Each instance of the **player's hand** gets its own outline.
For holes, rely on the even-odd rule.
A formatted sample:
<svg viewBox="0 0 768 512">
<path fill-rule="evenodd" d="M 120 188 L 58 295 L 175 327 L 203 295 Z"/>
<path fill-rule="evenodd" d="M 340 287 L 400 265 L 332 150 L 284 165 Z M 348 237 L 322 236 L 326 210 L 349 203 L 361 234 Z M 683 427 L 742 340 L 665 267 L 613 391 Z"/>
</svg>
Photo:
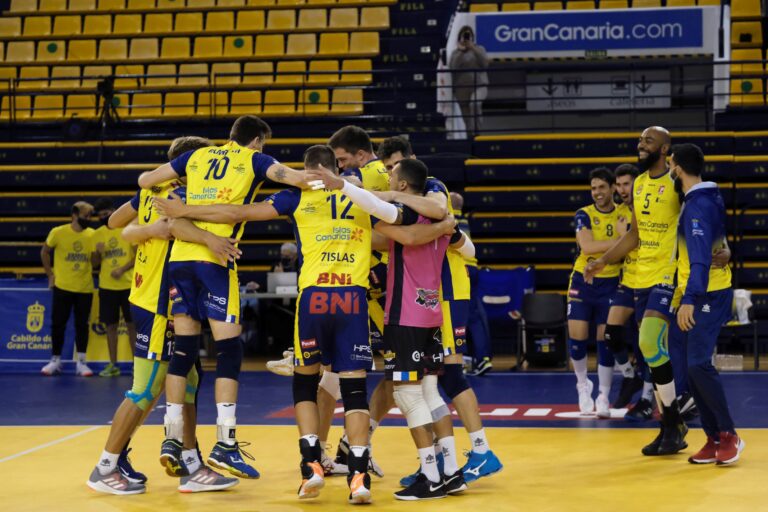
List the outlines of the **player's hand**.
<svg viewBox="0 0 768 512">
<path fill-rule="evenodd" d="M 238 241 L 233 238 L 227 238 L 211 234 L 206 237 L 206 244 L 210 251 L 215 255 L 222 265 L 225 265 L 229 262 L 233 262 L 241 256 L 242 252 L 236 245 Z"/>
<path fill-rule="evenodd" d="M 695 324 L 694 315 L 694 306 L 691 304 L 684 304 L 679 307 L 677 314 L 677 321 L 678 325 L 682 331 L 686 332 L 692 329 Z"/>
<path fill-rule="evenodd" d="M 588 263 L 584 271 L 584 279 L 587 284 L 592 284 L 594 278 L 599 272 L 603 270 L 606 265 L 605 261 L 600 258 Z"/>
<path fill-rule="evenodd" d="M 729 248 L 725 247 L 715 252 L 712 257 L 712 264 L 718 268 L 725 268 L 728 264 L 730 260 L 731 256 L 731 252 Z"/>
<path fill-rule="evenodd" d="M 392 202 L 396 201 L 396 192 L 392 191 L 373 191 L 372 193 L 380 199 L 386 202 Z"/>
<path fill-rule="evenodd" d="M 55 276 L 54 274 L 50 274 L 49 276 L 48 274 L 48 287 L 49 289 L 53 289 L 55 285 Z"/>
<path fill-rule="evenodd" d="M 351 175 L 344 175 L 346 176 L 341 176 L 342 178 L 343 179 L 353 185 L 358 187 L 363 188 L 363 186 L 362 182 L 357 176 Z"/>
<path fill-rule="evenodd" d="M 185 210 L 185 205 L 181 198 L 173 192 L 170 192 L 168 198 L 154 197 L 153 202 L 159 214 L 171 218 L 179 218 L 184 216 Z"/>
<path fill-rule="evenodd" d="M 167 217 L 163 217 L 158 220 L 152 224 L 152 237 L 155 238 L 165 240 L 170 240 L 173 236 L 170 230 L 170 219 Z"/>
<path fill-rule="evenodd" d="M 456 229 L 457 223 L 455 218 L 453 214 L 449 212 L 446 216 L 441 222 L 445 222 L 445 229 L 443 234 L 448 235 L 452 235 Z"/>
<path fill-rule="evenodd" d="M 115 279 L 118 279 L 123 275 L 124 271 L 121 266 L 121 268 L 117 268 L 112 270 L 110 273 L 111 277 Z"/>
<path fill-rule="evenodd" d="M 339 190 L 344 187 L 345 180 L 341 177 L 329 170 L 322 167 L 307 172 L 307 176 L 306 181 L 310 184 L 311 188 L 316 189 L 314 185 L 311 184 L 314 182 L 322 182 L 322 188 L 330 190 Z"/>
<path fill-rule="evenodd" d="M 619 239 L 627 233 L 628 223 L 626 219 L 622 217 L 619 217 L 619 218 L 616 225 L 616 231 L 618 235 Z"/>
</svg>

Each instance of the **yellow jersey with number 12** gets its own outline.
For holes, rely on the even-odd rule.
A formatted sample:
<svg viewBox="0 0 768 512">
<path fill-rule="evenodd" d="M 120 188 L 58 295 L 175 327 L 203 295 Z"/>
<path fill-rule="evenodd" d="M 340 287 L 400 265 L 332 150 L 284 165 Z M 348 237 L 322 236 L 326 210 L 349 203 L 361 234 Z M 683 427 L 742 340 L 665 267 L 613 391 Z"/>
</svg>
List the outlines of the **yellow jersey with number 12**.
<svg viewBox="0 0 768 512">
<path fill-rule="evenodd" d="M 622 263 L 621 278 L 620 284 L 629 288 L 636 288 L 637 264 L 638 249 L 636 247 L 626 255 Z M 617 206 L 618 214 L 619 218 L 618 221 L 626 224 L 628 229 L 632 220 L 632 209 L 627 205 L 623 203 Z"/>
<path fill-rule="evenodd" d="M 584 229 L 591 229 L 594 241 L 601 241 L 618 240 L 619 237 L 617 227 L 619 220 L 619 208 L 614 204 L 611 205 L 611 210 L 607 212 L 602 212 L 593 204 L 577 210 L 575 217 L 575 228 L 577 233 Z M 574 264 L 574 272 L 583 273 L 588 263 L 600 257 L 604 253 L 586 254 L 580 250 L 579 255 Z M 618 277 L 621 269 L 621 263 L 607 264 L 604 269 L 594 277 L 603 278 Z"/>
</svg>

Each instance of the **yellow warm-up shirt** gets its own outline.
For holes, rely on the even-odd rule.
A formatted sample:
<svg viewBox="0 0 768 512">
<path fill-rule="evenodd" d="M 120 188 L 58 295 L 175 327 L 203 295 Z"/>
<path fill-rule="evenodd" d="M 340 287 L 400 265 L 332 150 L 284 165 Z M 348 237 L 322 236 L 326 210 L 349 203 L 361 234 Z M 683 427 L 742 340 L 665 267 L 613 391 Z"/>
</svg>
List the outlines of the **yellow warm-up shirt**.
<svg viewBox="0 0 768 512">
<path fill-rule="evenodd" d="M 66 291 L 81 293 L 91 293 L 94 289 L 92 271 L 91 255 L 94 249 L 93 240 L 94 230 L 90 228 L 77 232 L 73 230 L 71 224 L 66 224 L 52 229 L 44 243 L 54 249 L 53 268 L 56 288 Z"/>
</svg>

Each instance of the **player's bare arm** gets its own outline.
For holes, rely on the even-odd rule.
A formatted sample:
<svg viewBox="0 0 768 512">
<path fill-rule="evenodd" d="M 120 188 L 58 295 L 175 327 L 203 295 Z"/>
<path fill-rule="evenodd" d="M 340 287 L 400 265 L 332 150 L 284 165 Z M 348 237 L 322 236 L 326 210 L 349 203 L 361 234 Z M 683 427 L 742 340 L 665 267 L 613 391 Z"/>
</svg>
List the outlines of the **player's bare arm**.
<svg viewBox="0 0 768 512">
<path fill-rule="evenodd" d="M 114 212 L 110 216 L 108 222 L 108 226 L 110 229 L 123 228 L 137 218 L 138 213 L 132 206 L 130 201 L 127 201 Z"/>
<path fill-rule="evenodd" d="M 432 241 L 442 236 L 449 234 L 453 231 L 455 224 L 455 220 L 452 215 L 439 222 L 427 224 L 416 224 L 405 226 L 394 225 L 383 222 L 377 223 L 374 230 L 399 243 L 406 246 L 421 245 Z"/>
<path fill-rule="evenodd" d="M 136 218 L 122 230 L 121 236 L 127 241 L 133 244 L 140 244 L 152 238 L 168 240 L 172 237 L 170 230 L 169 218 L 164 217 L 149 225 L 139 225 Z"/>
<path fill-rule="evenodd" d="M 307 174 L 305 171 L 295 170 L 282 164 L 276 163 L 267 168 L 267 177 L 276 182 L 304 189 L 304 188 L 308 188 L 307 181 Z"/>
<path fill-rule="evenodd" d="M 221 264 L 225 264 L 229 261 L 235 261 L 243 253 L 237 247 L 237 240 L 232 238 L 224 238 L 199 228 L 193 224 L 190 220 L 184 219 L 174 219 L 170 225 L 170 229 L 173 236 L 178 239 L 207 246 L 212 253 L 218 258 Z"/>
<path fill-rule="evenodd" d="M 387 191 L 385 192 L 373 192 L 374 195 L 387 202 L 398 202 L 410 208 L 425 217 L 436 220 L 444 219 L 447 214 L 447 201 L 438 201 L 431 197 L 422 196 L 396 191 Z"/>
<path fill-rule="evenodd" d="M 173 168 L 170 163 L 166 163 L 153 170 L 145 172 L 141 174 L 138 180 L 139 187 L 145 189 L 151 189 L 152 187 L 173 179 L 178 179 L 179 176 Z"/>
<path fill-rule="evenodd" d="M 616 241 L 614 240 L 608 240 L 598 241 L 594 240 L 593 234 L 591 230 L 585 228 L 580 230 L 576 234 L 576 239 L 581 251 L 585 254 L 589 255 L 594 254 L 603 253 L 611 249 L 615 245 Z"/>
<path fill-rule="evenodd" d="M 620 238 L 614 245 L 599 258 L 587 264 L 584 273 L 585 282 L 590 283 L 596 274 L 604 268 L 606 264 L 618 262 L 639 245 L 639 236 L 636 228 L 637 224 L 637 219 L 633 210 L 631 226 L 625 235 Z"/>
<path fill-rule="evenodd" d="M 184 218 L 216 223 L 233 224 L 249 221 L 258 221 L 271 220 L 278 217 L 278 213 L 270 203 L 262 202 L 246 205 L 187 205 L 176 195 L 171 193 L 167 199 L 155 198 L 154 203 L 159 213 L 173 219 Z"/>
<path fill-rule="evenodd" d="M 55 277 L 53 272 L 53 268 L 51 262 L 51 256 L 53 248 L 44 243 L 41 249 L 41 261 L 45 272 L 48 278 L 48 284 L 49 288 L 53 288 L 55 285 Z"/>
</svg>

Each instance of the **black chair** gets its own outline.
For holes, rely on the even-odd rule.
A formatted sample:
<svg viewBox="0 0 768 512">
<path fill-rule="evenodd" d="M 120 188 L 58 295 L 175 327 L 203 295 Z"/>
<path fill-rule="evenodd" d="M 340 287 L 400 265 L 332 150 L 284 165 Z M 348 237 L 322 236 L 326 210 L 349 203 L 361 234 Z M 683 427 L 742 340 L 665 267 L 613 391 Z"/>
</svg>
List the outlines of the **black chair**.
<svg viewBox="0 0 768 512">
<path fill-rule="evenodd" d="M 520 368 L 524 359 L 533 364 L 544 362 L 552 366 L 567 366 L 567 327 L 566 304 L 565 296 L 554 293 L 534 293 L 523 296 L 522 316 L 518 326 L 517 367 Z M 554 339 L 554 344 L 546 344 L 547 351 L 536 351 L 533 343 L 529 342 L 529 336 L 541 340 L 550 338 Z M 539 346 L 540 350 L 544 348 L 544 344 Z"/>
</svg>

